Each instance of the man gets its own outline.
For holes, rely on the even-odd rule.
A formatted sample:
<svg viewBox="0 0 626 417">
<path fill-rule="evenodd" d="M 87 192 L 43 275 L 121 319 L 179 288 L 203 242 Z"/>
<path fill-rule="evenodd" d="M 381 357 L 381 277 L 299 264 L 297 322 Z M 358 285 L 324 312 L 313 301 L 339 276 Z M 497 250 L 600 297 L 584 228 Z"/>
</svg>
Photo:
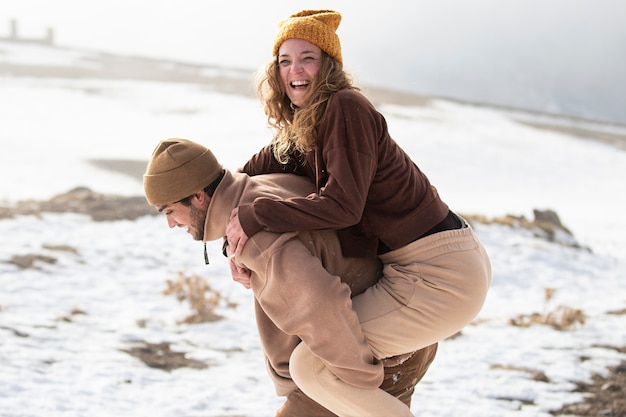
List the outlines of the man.
<svg viewBox="0 0 626 417">
<path fill-rule="evenodd" d="M 409 406 L 415 384 L 421 379 L 435 356 L 437 345 L 433 345 L 416 352 L 385 360 L 387 367 L 373 356 L 356 315 L 352 309 L 350 297 L 357 295 L 379 280 L 382 267 L 376 258 L 343 258 L 335 231 L 316 231 L 312 232 L 282 233 L 260 232 L 252 236 L 236 262 L 251 271 L 250 285 L 254 294 L 257 326 L 270 375 L 275 385 L 277 394 L 287 396 L 287 400 L 276 415 L 282 417 L 335 416 L 299 391 L 290 375 L 291 354 L 300 343 L 304 343 L 336 377 L 381 396 L 381 400 L 391 405 Z M 144 176 L 144 190 L 149 203 L 165 214 L 170 227 L 185 227 L 195 240 L 208 241 L 223 239 L 232 209 L 260 197 L 281 198 L 309 195 L 315 187 L 303 177 L 281 174 L 250 177 L 224 170 L 210 150 L 197 143 L 182 139 L 167 139 L 160 142 L 153 153 Z"/>
</svg>

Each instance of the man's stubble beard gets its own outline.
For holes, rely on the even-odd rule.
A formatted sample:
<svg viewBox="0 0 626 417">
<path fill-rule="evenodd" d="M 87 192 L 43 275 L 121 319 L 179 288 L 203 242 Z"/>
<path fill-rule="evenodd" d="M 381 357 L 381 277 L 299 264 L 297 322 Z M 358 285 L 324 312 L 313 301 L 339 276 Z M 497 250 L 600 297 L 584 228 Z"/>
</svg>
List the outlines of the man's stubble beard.
<svg viewBox="0 0 626 417">
<path fill-rule="evenodd" d="M 201 210 L 196 208 L 192 205 L 190 208 L 190 216 L 192 231 L 192 235 L 193 239 L 199 241 L 203 240 L 204 236 L 204 228 L 206 217 L 206 211 Z"/>
</svg>

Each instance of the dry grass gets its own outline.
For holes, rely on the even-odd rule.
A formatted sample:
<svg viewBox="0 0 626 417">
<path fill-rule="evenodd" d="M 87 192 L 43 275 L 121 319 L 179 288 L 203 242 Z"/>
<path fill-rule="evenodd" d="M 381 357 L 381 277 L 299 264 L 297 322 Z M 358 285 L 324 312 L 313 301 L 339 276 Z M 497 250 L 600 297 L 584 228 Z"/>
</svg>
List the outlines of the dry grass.
<svg viewBox="0 0 626 417">
<path fill-rule="evenodd" d="M 211 288 L 207 281 L 203 278 L 197 275 L 187 276 L 180 271 L 176 281 L 167 280 L 167 288 L 162 291 L 164 295 L 174 295 L 179 302 L 187 301 L 194 312 L 178 323 L 193 324 L 217 321 L 224 318 L 214 311 L 219 305 L 222 298 L 219 292 Z"/>
<path fill-rule="evenodd" d="M 546 288 L 544 295 L 544 313 L 534 313 L 527 315 L 519 315 L 509 320 L 510 325 L 522 327 L 528 327 L 537 324 L 550 326 L 557 330 L 568 330 L 585 324 L 586 320 L 585 314 L 582 310 L 564 306 L 559 306 L 549 311 L 549 303 L 553 296 L 556 290 L 552 288 Z"/>
</svg>

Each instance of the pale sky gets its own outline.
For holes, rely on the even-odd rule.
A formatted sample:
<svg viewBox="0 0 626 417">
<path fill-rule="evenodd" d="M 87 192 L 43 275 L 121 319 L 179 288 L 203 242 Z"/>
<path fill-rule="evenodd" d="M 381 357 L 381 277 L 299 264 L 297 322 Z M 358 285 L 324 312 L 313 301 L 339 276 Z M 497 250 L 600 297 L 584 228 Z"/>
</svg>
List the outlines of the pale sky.
<svg viewBox="0 0 626 417">
<path fill-rule="evenodd" d="M 388 0 L 384 2 L 353 1 L 283 0 L 261 2 L 257 0 L 233 0 L 226 2 L 202 0 L 1 0 L 0 5 L 0 36 L 8 34 L 10 19 L 17 18 L 22 36 L 42 36 L 48 27 L 54 27 L 57 45 L 83 47 L 113 52 L 170 58 L 257 70 L 268 61 L 278 22 L 292 13 L 309 8 L 329 8 L 341 11 L 343 18 L 338 33 L 342 42 L 345 67 L 362 83 L 375 84 L 425 93 L 558 111 L 580 112 L 616 118 L 626 107 L 626 40 L 626 2 L 621 0 Z"/>
</svg>

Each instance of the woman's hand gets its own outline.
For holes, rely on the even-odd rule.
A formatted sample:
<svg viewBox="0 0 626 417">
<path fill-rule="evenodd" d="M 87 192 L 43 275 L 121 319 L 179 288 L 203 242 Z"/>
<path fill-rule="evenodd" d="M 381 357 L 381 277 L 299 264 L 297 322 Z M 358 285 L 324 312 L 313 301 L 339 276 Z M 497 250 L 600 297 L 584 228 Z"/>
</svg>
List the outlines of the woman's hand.
<svg viewBox="0 0 626 417">
<path fill-rule="evenodd" d="M 244 246 L 248 239 L 248 237 L 245 233 L 243 229 L 239 220 L 238 213 L 238 208 L 234 208 L 231 214 L 226 230 L 227 240 L 229 245 L 229 249 L 232 248 L 233 252 L 236 257 L 240 256 Z"/>
</svg>

